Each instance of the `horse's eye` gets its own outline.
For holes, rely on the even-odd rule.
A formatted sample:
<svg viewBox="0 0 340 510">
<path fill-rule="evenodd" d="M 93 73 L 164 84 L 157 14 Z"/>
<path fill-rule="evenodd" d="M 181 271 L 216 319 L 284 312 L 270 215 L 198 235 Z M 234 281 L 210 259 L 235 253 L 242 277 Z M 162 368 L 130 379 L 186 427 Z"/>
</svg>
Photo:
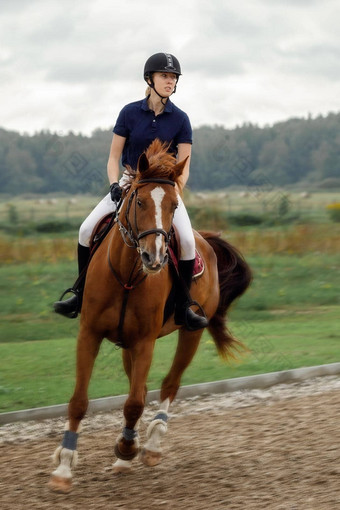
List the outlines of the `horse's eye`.
<svg viewBox="0 0 340 510">
<path fill-rule="evenodd" d="M 142 203 L 141 200 L 137 199 L 137 205 L 140 207 L 142 207 Z"/>
</svg>

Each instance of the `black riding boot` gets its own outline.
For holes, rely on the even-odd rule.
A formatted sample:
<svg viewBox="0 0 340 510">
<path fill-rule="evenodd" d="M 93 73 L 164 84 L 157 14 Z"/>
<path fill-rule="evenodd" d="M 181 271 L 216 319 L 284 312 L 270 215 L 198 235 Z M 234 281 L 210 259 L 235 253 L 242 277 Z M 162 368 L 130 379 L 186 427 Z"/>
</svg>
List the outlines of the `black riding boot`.
<svg viewBox="0 0 340 510">
<path fill-rule="evenodd" d="M 190 307 L 193 303 L 189 294 L 194 266 L 195 261 L 194 260 L 180 260 L 178 265 L 179 275 L 179 284 L 176 295 L 175 315 L 174 320 L 177 325 L 185 325 L 186 329 L 192 331 L 202 329 L 208 326 L 208 321 L 206 317 L 197 314 L 192 311 Z"/>
<path fill-rule="evenodd" d="M 54 309 L 56 313 L 60 314 L 69 318 L 76 318 L 81 309 L 82 301 L 84 287 L 86 274 L 85 270 L 88 263 L 89 258 L 90 254 L 90 248 L 78 244 L 78 271 L 80 276 L 84 270 L 84 274 L 81 280 L 77 282 L 76 288 L 72 289 L 68 289 L 63 295 L 69 292 L 73 292 L 75 294 L 73 296 L 63 301 L 61 300 L 54 303 Z"/>
</svg>

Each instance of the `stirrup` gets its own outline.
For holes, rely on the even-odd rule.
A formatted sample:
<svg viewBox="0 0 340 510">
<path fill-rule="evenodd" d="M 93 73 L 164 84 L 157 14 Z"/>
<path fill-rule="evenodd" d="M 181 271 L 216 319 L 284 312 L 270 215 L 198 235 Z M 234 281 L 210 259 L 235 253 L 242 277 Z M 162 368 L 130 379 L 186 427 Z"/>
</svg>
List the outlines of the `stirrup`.
<svg viewBox="0 0 340 510">
<path fill-rule="evenodd" d="M 208 326 L 208 321 L 202 306 L 196 301 L 190 300 L 192 301 L 189 301 L 185 304 L 186 308 L 183 314 L 183 324 L 186 330 L 191 331 L 195 331 L 201 329 L 203 329 Z M 205 324 L 199 327 L 192 327 L 189 323 L 188 315 L 191 310 L 191 306 L 193 306 L 194 305 L 198 307 L 200 312 L 201 312 L 201 315 L 195 313 L 197 312 L 191 312 L 193 313 L 205 321 Z M 181 324 L 176 324 L 179 325 Z"/>
<path fill-rule="evenodd" d="M 66 294 L 71 293 L 75 296 L 77 300 L 76 307 L 75 311 L 69 313 L 63 314 L 61 314 L 69 318 L 75 318 L 78 316 L 79 310 L 79 292 L 73 288 L 67 288 L 62 294 L 57 302 L 57 303 L 61 303 L 63 302 L 63 298 Z M 60 312 L 57 312 L 55 309 L 56 313 L 58 313 Z"/>
</svg>

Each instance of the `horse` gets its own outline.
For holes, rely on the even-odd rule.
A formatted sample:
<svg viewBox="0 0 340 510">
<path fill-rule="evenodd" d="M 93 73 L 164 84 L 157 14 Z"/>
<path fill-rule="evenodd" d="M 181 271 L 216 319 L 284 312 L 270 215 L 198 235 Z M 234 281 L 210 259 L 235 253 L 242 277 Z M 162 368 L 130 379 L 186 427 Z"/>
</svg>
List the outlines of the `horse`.
<svg viewBox="0 0 340 510">
<path fill-rule="evenodd" d="M 140 157 L 135 175 L 116 216 L 115 223 L 93 255 L 88 268 L 84 292 L 77 343 L 76 380 L 74 392 L 68 407 L 68 418 L 62 443 L 55 452 L 54 457 L 57 466 L 50 478 L 49 485 L 52 490 L 66 493 L 72 489 L 72 469 L 77 463 L 77 440 L 83 418 L 88 406 L 88 388 L 94 363 L 104 337 L 122 348 L 123 365 L 129 381 L 129 393 L 123 409 L 124 421 L 122 431 L 116 441 L 114 450 L 117 459 L 113 466 L 113 473 L 129 472 L 132 468 L 132 461 L 140 454 L 141 461 L 148 466 L 155 466 L 162 460 L 162 441 L 166 432 L 170 405 L 174 400 L 180 385 L 182 374 L 192 361 L 204 330 L 192 331 L 175 324 L 173 310 L 165 318 L 164 311 L 175 279 L 174 272 L 169 263 L 169 243 L 172 230 L 172 221 L 178 199 L 177 185 L 186 161 L 177 162 L 175 157 L 168 152 L 166 145 L 156 139 Z M 228 359 L 245 346 L 229 332 L 226 323 L 226 315 L 230 304 L 246 290 L 251 280 L 251 270 L 240 253 L 216 233 L 194 231 L 196 247 L 204 263 L 204 271 L 194 282 L 191 289 L 192 298 L 200 303 L 209 322 L 208 329 L 222 358 Z M 151 422 L 147 431 L 147 442 L 142 450 L 139 445 L 138 427 L 144 408 L 147 391 L 147 380 L 156 340 L 178 329 L 178 344 L 171 367 L 161 386 L 159 411 Z"/>
</svg>

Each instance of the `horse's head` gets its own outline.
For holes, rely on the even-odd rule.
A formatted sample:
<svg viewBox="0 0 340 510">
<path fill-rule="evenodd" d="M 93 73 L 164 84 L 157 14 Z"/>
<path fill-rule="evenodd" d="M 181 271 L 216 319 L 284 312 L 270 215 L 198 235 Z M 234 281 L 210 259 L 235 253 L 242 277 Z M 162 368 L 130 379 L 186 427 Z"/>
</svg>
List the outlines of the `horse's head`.
<svg viewBox="0 0 340 510">
<path fill-rule="evenodd" d="M 141 257 L 144 271 L 148 273 L 157 273 L 167 262 L 167 249 L 174 212 L 178 204 L 176 185 L 185 165 L 186 160 L 176 164 L 176 158 L 167 152 L 167 146 L 156 139 L 140 157 L 138 162 L 137 173 L 128 198 L 129 203 L 127 213 L 128 220 L 133 237 L 137 242 L 137 247 Z"/>
</svg>

